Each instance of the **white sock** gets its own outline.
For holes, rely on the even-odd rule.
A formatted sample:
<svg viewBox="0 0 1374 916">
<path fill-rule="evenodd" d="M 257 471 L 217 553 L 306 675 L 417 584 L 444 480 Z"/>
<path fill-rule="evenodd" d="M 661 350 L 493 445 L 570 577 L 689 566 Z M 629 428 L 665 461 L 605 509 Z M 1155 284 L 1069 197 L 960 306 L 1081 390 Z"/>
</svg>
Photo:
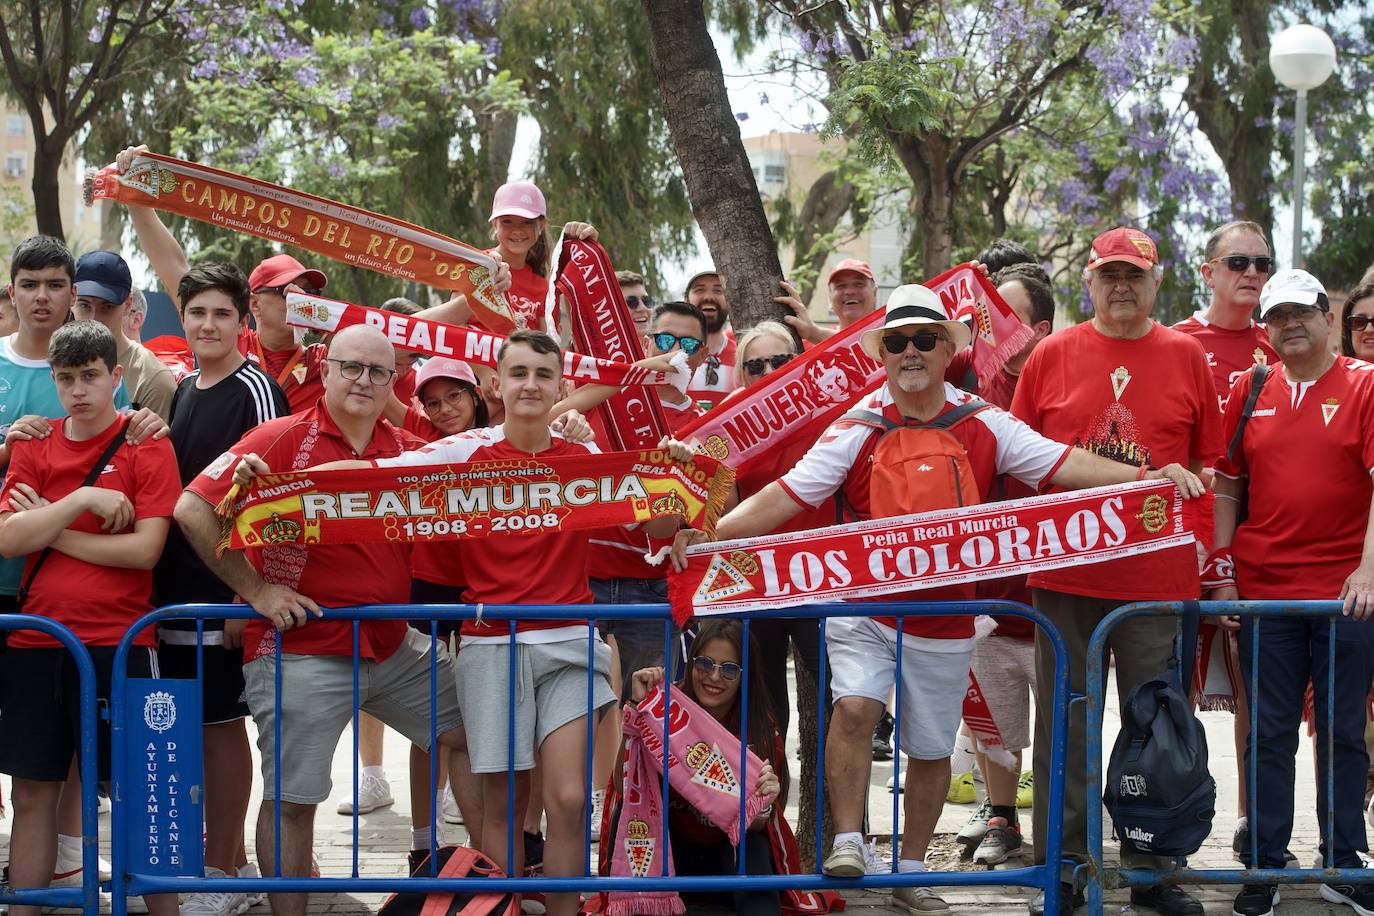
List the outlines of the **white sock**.
<svg viewBox="0 0 1374 916">
<path fill-rule="evenodd" d="M 924 860 L 914 860 L 903 858 L 898 862 L 898 871 L 900 874 L 915 873 L 919 873 L 927 871 L 927 866 Z"/>
<path fill-rule="evenodd" d="M 365 766 L 362 771 L 362 776 L 373 776 L 384 781 L 386 780 L 385 770 L 383 766 Z"/>
<path fill-rule="evenodd" d="M 958 775 L 973 770 L 976 762 L 974 754 L 974 747 L 971 737 L 961 733 L 957 735 L 955 747 L 951 757 L 951 774 Z"/>
<path fill-rule="evenodd" d="M 862 845 L 864 839 L 861 832 L 846 832 L 842 833 L 836 833 L 833 838 L 832 851 L 837 848 L 846 841 L 851 840 Z"/>
<path fill-rule="evenodd" d="M 421 827 L 416 827 L 412 829 L 412 837 L 411 850 L 425 850 L 427 851 L 431 849 L 430 836 L 430 827 L 426 825 Z"/>
<path fill-rule="evenodd" d="M 81 851 L 82 841 L 80 836 L 73 836 L 58 834 L 58 841 L 59 847 L 64 846 L 77 851 Z"/>
<path fill-rule="evenodd" d="M 236 868 L 236 872 L 239 877 L 259 877 L 256 865 L 252 863 L 246 863 Z"/>
</svg>

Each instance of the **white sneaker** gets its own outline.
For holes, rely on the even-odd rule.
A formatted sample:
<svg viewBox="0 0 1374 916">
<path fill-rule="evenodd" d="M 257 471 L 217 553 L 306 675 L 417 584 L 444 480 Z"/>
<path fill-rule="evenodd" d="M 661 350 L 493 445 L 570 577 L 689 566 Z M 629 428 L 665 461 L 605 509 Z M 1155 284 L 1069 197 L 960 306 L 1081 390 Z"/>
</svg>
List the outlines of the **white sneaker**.
<svg viewBox="0 0 1374 916">
<path fill-rule="evenodd" d="M 864 843 L 864 862 L 866 875 L 885 874 L 891 874 L 890 863 L 878 852 L 875 844 Z"/>
<path fill-rule="evenodd" d="M 358 792 L 358 814 L 366 814 L 383 807 L 392 805 L 394 801 L 389 783 L 385 778 L 365 773 L 360 780 Z M 339 801 L 337 812 L 342 815 L 352 815 L 354 811 L 352 797 Z"/>
<path fill-rule="evenodd" d="M 892 899 L 894 906 L 905 909 L 912 914 L 940 913 L 950 913 L 949 905 L 931 887 L 900 887 L 893 890 Z"/>
<path fill-rule="evenodd" d="M 459 825 L 464 823 L 463 816 L 450 786 L 446 786 L 441 807 L 442 817 L 445 823 L 453 825 Z"/>
<path fill-rule="evenodd" d="M 600 839 L 600 827 L 602 822 L 605 796 L 605 790 L 597 790 L 592 793 L 592 802 L 590 818 L 590 840 L 597 843 Z"/>
<path fill-rule="evenodd" d="M 180 904 L 180 911 L 183 916 L 239 916 L 250 907 L 245 893 L 223 892 L 196 892 L 187 896 Z M 228 876 L 221 870 L 207 865 L 205 869 L 205 878 L 223 878 Z"/>
<path fill-rule="evenodd" d="M 239 878 L 251 878 L 255 879 L 261 877 L 260 871 L 255 863 L 250 862 L 236 869 Z M 259 904 L 266 900 L 266 893 L 258 891 L 248 891 L 244 894 L 247 904 L 250 908 Z"/>
<path fill-rule="evenodd" d="M 851 839 L 847 839 L 836 844 L 823 866 L 823 871 L 827 876 L 838 877 L 859 877 L 865 874 L 864 842 Z"/>
<path fill-rule="evenodd" d="M 80 848 L 74 849 L 59 842 L 53 877 L 49 887 L 80 887 L 82 883 L 82 854 Z M 99 881 L 110 881 L 112 875 L 110 861 L 98 856 L 97 867 Z"/>
</svg>

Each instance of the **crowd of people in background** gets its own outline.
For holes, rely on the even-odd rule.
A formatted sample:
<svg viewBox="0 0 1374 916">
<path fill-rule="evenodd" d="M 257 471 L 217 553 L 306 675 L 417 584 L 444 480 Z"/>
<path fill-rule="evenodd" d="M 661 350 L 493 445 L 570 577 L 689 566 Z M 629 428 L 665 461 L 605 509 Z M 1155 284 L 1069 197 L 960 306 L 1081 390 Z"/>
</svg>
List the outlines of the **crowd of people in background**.
<svg viewBox="0 0 1374 916">
<path fill-rule="evenodd" d="M 15 248 L 0 316 L 0 555 L 0 611 L 44 615 L 69 627 L 90 650 L 107 700 L 115 646 L 135 620 L 156 605 L 245 602 L 257 613 L 250 621 L 171 621 L 140 635 L 129 674 L 203 679 L 206 876 L 271 875 L 278 844 L 282 875 L 311 875 L 316 807 L 330 799 L 332 755 L 353 711 L 353 627 L 321 609 L 372 603 L 564 604 L 581 616 L 518 621 L 515 674 L 507 628 L 478 620 L 431 628 L 429 620 L 367 620 L 359 625 L 361 788 L 337 810 L 360 815 L 395 803 L 382 763 L 384 727 L 410 739 L 411 874 L 429 860 L 433 819 L 465 824 L 470 841 L 508 874 L 580 875 L 587 832 L 605 848 L 618 817 L 621 728 L 613 709 L 669 680 L 737 735 L 746 657 L 748 744 L 767 764 L 749 789 L 774 799 L 741 839 L 753 874 L 796 870 L 784 850 L 786 800 L 798 791 L 783 748 L 795 720 L 787 664 L 826 688 L 825 787 L 835 838 L 820 868 L 837 881 L 879 871 L 921 872 L 943 804 L 980 781 L 984 797 L 957 838 L 968 858 L 991 867 L 1024 853 L 1019 809 L 1033 799 L 1033 859 L 1043 862 L 1052 746 L 1066 746 L 1061 914 L 1085 903 L 1074 869 L 1087 855 L 1083 708 L 1072 711 L 1067 736 L 1051 734 L 1053 648 L 1024 618 L 906 617 L 874 614 L 830 620 L 772 619 L 671 630 L 661 620 L 604 620 L 589 638 L 596 604 L 666 603 L 669 567 L 645 562 L 648 537 L 677 537 L 676 553 L 707 536 L 664 518 L 640 526 L 427 544 L 371 543 L 216 552 L 218 504 L 235 481 L 270 471 L 404 466 L 597 453 L 607 442 L 590 392 L 574 393 L 561 377 L 565 316 L 546 311 L 552 243 L 543 193 L 528 181 L 499 189 L 490 216 L 498 282 L 519 319 L 492 368 L 408 352 L 367 326 L 308 341 L 286 321 L 286 294 L 328 290 L 328 271 L 276 253 L 245 273 L 223 260 L 192 261 L 153 210 L 128 208 L 138 247 L 178 309 L 189 357 L 164 359 L 139 342 L 147 306 L 120 251 L 73 256 L 57 239 L 33 236 Z M 886 380 L 823 435 L 780 459 L 784 474 L 742 474 L 715 534 L 723 540 L 931 510 L 873 484 L 887 431 L 909 425 L 942 429 L 959 444 L 977 503 L 1143 479 L 1172 480 L 1191 506 L 1198 544 L 1125 559 L 915 593 L 922 600 L 1017 600 L 1040 609 L 1064 637 L 1073 692 L 1086 692 L 1088 637 L 1111 610 L 1137 600 L 1341 598 L 1346 617 L 1223 621 L 1213 636 L 1220 667 L 1198 684 L 1227 680 L 1239 765 L 1256 766 L 1266 802 L 1241 794 L 1234 848 L 1247 867 L 1282 867 L 1290 859 L 1295 757 L 1306 689 L 1335 717 L 1315 716 L 1319 772 L 1333 755 L 1333 824 L 1321 783 L 1317 811 L 1326 865 L 1358 867 L 1365 851 L 1366 703 L 1374 673 L 1368 617 L 1374 609 L 1374 541 L 1368 538 L 1374 431 L 1374 271 L 1348 293 L 1340 316 L 1318 277 L 1278 266 L 1262 226 L 1240 220 L 1211 232 L 1198 270 L 1211 295 L 1207 307 L 1170 328 L 1151 316 L 1165 271 L 1150 236 L 1125 226 L 1098 235 L 1082 275 L 1092 315 L 1057 331 L 1054 286 L 1036 254 L 1009 240 L 992 241 L 977 261 L 1031 335 L 981 386 L 966 365 L 971 330 L 929 289 L 911 282 L 883 294 L 868 263 L 846 257 L 823 277 L 834 324 L 817 322 L 790 282 L 777 298 L 785 318 L 736 329 L 723 276 L 703 269 L 669 302 L 649 294 L 646 265 L 616 275 L 647 359 L 685 354 L 691 381 L 657 388 L 670 437 L 710 408 L 742 396 L 810 348 L 881 310 L 861 343 Z M 80 881 L 77 677 L 55 640 L 16 630 L 0 653 L 0 770 L 13 780 L 8 884 L 23 888 Z M 1119 696 L 1164 669 L 1173 650 L 1173 620 L 1138 617 L 1111 635 Z M 668 799 L 672 852 L 683 874 L 731 872 L 734 846 L 678 796 Z M 866 830 L 871 764 L 900 756 L 904 815 L 899 861 L 883 862 Z M 246 892 L 148 896 L 149 912 L 236 916 L 261 899 Z M 463 296 L 390 300 L 381 308 L 459 325 L 476 321 Z M 960 724 L 971 669 L 1004 742 L 996 755 Z M 1181 886 L 1133 888 L 1131 904 L 1169 916 L 1200 916 L 1203 907 Z M 950 910 L 938 887 L 895 887 L 893 904 L 920 915 Z M 1278 901 L 1277 884 L 1248 884 L 1234 900 L 1236 916 L 1267 916 Z M 1374 915 L 1374 885 L 1329 882 L 1322 897 Z M 770 891 L 733 894 L 737 913 L 781 913 L 784 895 Z M 528 911 L 578 912 L 576 894 L 525 895 Z M 304 914 L 305 894 L 271 894 L 279 916 Z M 252 835 L 246 830 L 255 764 L 265 793 Z M 1163 869 L 1168 861 L 1122 850 L 1124 864 Z M 1327 636 L 1335 630 L 1335 693 L 1328 699 Z M 99 779 L 109 778 L 108 722 L 101 723 Z M 515 678 L 515 712 L 492 698 Z M 565 235 L 596 239 L 593 226 L 569 222 Z M 684 461 L 690 445 L 669 437 L 662 445 Z M 429 703 L 432 666 L 444 688 Z"/>
</svg>

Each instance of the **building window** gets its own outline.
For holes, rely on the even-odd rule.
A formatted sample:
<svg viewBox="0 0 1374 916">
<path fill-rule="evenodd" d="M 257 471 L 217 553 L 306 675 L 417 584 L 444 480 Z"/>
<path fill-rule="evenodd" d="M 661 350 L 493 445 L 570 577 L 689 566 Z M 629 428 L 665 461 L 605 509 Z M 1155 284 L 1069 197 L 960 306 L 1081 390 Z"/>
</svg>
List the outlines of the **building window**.
<svg viewBox="0 0 1374 916">
<path fill-rule="evenodd" d="M 10 178 L 18 178 L 23 176 L 25 172 L 26 160 L 26 156 L 22 153 L 8 153 L 5 159 L 5 177 Z"/>
<path fill-rule="evenodd" d="M 10 113 L 6 117 L 6 131 L 9 136 L 14 137 L 23 137 L 25 134 L 25 120 L 22 115 Z"/>
<path fill-rule="evenodd" d="M 782 183 L 786 177 L 786 167 L 783 165 L 768 164 L 764 166 L 763 175 L 764 182 L 770 182 Z"/>
</svg>

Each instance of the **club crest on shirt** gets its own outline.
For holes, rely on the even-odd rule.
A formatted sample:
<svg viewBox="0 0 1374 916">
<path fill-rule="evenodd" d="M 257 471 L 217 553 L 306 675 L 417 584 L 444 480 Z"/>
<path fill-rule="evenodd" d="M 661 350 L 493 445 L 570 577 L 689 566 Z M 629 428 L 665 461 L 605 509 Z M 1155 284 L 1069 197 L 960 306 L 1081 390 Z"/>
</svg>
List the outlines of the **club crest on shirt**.
<svg viewBox="0 0 1374 916">
<path fill-rule="evenodd" d="M 1115 399 L 1119 400 L 1124 392 L 1132 377 L 1128 369 L 1124 366 L 1119 366 L 1110 374 L 1110 378 L 1114 394 Z"/>
<path fill-rule="evenodd" d="M 232 466 L 237 458 L 236 454 L 231 451 L 227 451 L 223 453 L 202 471 L 202 475 L 214 480 L 218 480 L 226 470 Z"/>
<path fill-rule="evenodd" d="M 1255 365 L 1267 365 L 1267 355 L 1261 348 L 1256 347 L 1252 354 Z"/>
<path fill-rule="evenodd" d="M 1327 399 L 1320 405 L 1324 421 L 1324 425 L 1329 426 L 1330 423 L 1340 406 L 1336 398 L 1332 397 Z"/>
</svg>

